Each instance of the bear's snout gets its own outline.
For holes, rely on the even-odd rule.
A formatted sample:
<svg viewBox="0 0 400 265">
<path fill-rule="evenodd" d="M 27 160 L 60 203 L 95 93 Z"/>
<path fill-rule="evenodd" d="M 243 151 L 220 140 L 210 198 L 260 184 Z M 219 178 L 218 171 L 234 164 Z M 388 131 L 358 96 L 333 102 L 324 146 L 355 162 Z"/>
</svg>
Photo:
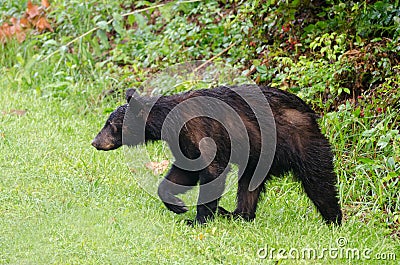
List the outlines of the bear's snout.
<svg viewBox="0 0 400 265">
<path fill-rule="evenodd" d="M 116 149 L 122 145 L 111 141 L 108 139 L 104 139 L 104 137 L 95 136 L 97 137 L 92 141 L 91 145 L 97 149 L 97 150 L 108 151 Z"/>
<path fill-rule="evenodd" d="M 106 151 L 112 149 L 112 144 L 108 143 L 107 143 L 98 136 L 97 135 L 93 141 L 92 141 L 91 145 L 97 149 L 98 150 L 102 150 Z"/>
<path fill-rule="evenodd" d="M 98 150 L 107 151 L 111 150 L 116 149 L 115 145 L 111 144 L 102 144 L 95 140 L 92 142 L 92 146 L 93 146 Z"/>
<path fill-rule="evenodd" d="M 91 144 L 91 145 L 97 149 L 97 150 L 101 150 L 100 147 L 99 143 L 97 143 L 99 142 L 95 140 L 97 139 L 94 139 Z"/>
<path fill-rule="evenodd" d="M 108 150 L 110 149 L 106 147 L 111 147 L 109 146 L 110 145 L 106 146 L 100 142 L 97 136 L 92 142 L 91 145 L 97 149 L 98 150 Z"/>
</svg>

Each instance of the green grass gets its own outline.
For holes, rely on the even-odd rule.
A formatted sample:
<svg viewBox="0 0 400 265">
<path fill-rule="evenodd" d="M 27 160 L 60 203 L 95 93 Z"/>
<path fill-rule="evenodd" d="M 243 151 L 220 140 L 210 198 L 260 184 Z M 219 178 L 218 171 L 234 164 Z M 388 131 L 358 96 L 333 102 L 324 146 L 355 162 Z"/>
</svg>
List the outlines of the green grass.
<svg viewBox="0 0 400 265">
<path fill-rule="evenodd" d="M 73 50 L 56 54 L 47 61 L 36 61 L 54 50 L 48 41 L 56 39 L 57 47 L 95 26 L 94 14 L 101 14 L 103 19 L 114 12 L 125 13 L 117 4 L 109 5 L 86 0 L 84 7 L 78 0 L 69 2 L 55 1 L 52 16 L 58 23 L 57 33 L 32 36 L 23 45 L 13 42 L 0 46 L 0 264 L 265 264 L 397 264 L 400 258 L 399 221 L 400 196 L 399 177 L 400 138 L 398 130 L 399 116 L 395 107 L 385 106 L 382 113 L 375 112 L 387 99 L 399 97 L 396 87 L 400 80 L 394 74 L 384 86 L 385 90 L 374 100 L 360 100 L 357 106 L 348 103 L 321 118 L 322 129 L 331 141 L 336 156 L 335 165 L 339 180 L 339 192 L 345 218 L 341 228 L 327 226 L 300 186 L 291 176 L 270 181 L 258 207 L 256 219 L 252 222 L 225 219 L 220 217 L 202 227 L 188 227 L 184 221 L 195 217 L 195 207 L 183 215 L 176 215 L 166 209 L 159 199 L 150 195 L 140 187 L 138 179 L 162 177 L 153 175 L 142 162 L 131 172 L 126 163 L 126 155 L 123 149 L 107 152 L 96 151 L 90 144 L 112 110 L 125 101 L 122 92 L 103 97 L 103 92 L 113 88 L 119 91 L 148 77 L 148 64 L 157 69 L 184 59 L 195 60 L 198 56 L 190 57 L 190 47 L 171 55 L 168 36 L 161 37 L 146 29 L 142 35 L 134 35 L 130 41 L 138 46 L 119 44 L 111 52 L 118 53 L 121 58 L 102 56 L 95 46 L 98 40 L 89 36 L 71 46 Z M 211 46 L 206 43 L 194 47 L 195 53 L 216 54 L 231 40 L 219 40 L 224 34 L 222 26 L 209 19 L 212 15 L 206 14 L 203 18 L 205 27 L 191 37 L 193 42 L 209 34 L 216 34 Z M 277 249 L 300 251 L 310 249 L 317 251 L 318 257 L 326 249 L 333 251 L 320 258 L 290 259 L 279 257 Z M 173 32 L 189 10 L 176 12 L 176 20 L 160 22 L 150 26 L 157 28 L 168 23 L 168 34 L 177 38 L 184 37 L 187 32 Z M 242 65 L 242 57 L 252 53 L 240 47 L 233 47 L 226 56 L 228 61 Z M 235 206 L 235 189 L 230 189 L 221 200 L 221 205 L 232 211 Z M 139 150 L 154 160 L 160 159 L 161 144 L 155 144 Z M 158 45 L 164 45 L 166 55 L 162 61 L 157 54 L 146 54 L 158 49 Z M 335 250 L 360 253 L 360 257 L 346 258 L 346 253 L 335 257 Z M 15 8 L 14 2 L 6 1 L 0 10 Z M 132 58 L 130 51 L 138 48 L 143 57 Z M 130 58 L 131 66 L 118 65 L 122 58 Z M 257 254 L 265 254 L 265 250 L 274 255 L 262 260 Z M 240 35 L 241 28 L 233 22 L 231 29 Z M 151 47 L 142 46 L 142 38 L 151 42 Z M 321 102 L 312 98 L 304 98 L 317 106 Z M 305 64 L 303 73 L 312 71 Z M 344 239 L 347 244 L 338 245 Z"/>
<path fill-rule="evenodd" d="M 262 263 L 256 254 L 259 248 L 314 248 L 319 252 L 324 248 L 336 248 L 339 237 L 345 237 L 349 243 L 344 247 L 371 250 L 374 255 L 380 253 L 395 253 L 399 255 L 398 241 L 389 237 L 390 231 L 376 218 L 365 222 L 356 215 L 349 216 L 341 228 L 327 227 L 298 184 L 290 178 L 271 181 L 260 203 L 256 220 L 249 223 L 218 218 L 206 226 L 191 228 L 184 224 L 185 219 L 194 217 L 195 212 L 193 208 L 185 215 L 177 216 L 167 210 L 158 199 L 151 196 L 140 188 L 125 164 L 124 151 L 100 152 L 90 146 L 90 142 L 102 125 L 107 116 L 102 110 L 114 105 L 107 101 L 91 103 L 89 99 L 100 93 L 101 89 L 93 89 L 92 94 L 71 93 L 63 99 L 39 96 L 25 87 L 15 88 L 4 83 L 3 89 L 0 94 L 1 124 L 0 229 L 0 263 L 11 264 L 121 264 L 156 263 L 167 264 L 210 263 L 221 264 Z M 233 189 L 224 196 L 222 204 L 230 209 L 234 207 L 235 195 Z M 326 258 L 325 264 L 349 263 L 362 265 L 365 261 Z M 13 110 L 26 110 L 26 114 L 21 116 L 9 113 Z M 346 193 L 348 186 L 344 183 L 341 188 L 342 197 Z M 306 260 L 319 264 L 322 260 Z M 282 264 L 292 264 L 293 260 L 286 261 Z"/>
</svg>

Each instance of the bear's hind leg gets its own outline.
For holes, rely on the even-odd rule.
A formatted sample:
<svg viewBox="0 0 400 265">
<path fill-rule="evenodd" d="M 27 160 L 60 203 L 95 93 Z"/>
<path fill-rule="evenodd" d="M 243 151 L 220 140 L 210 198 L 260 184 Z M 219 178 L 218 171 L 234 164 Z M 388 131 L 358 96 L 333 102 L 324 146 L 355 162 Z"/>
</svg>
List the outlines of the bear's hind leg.
<svg viewBox="0 0 400 265">
<path fill-rule="evenodd" d="M 164 179 L 163 179 L 158 188 L 158 194 L 161 199 L 167 208 L 175 213 L 180 214 L 188 211 L 188 209 L 180 198 L 176 197 L 175 195 L 184 193 L 196 186 L 200 177 L 198 172 L 189 171 L 181 169 L 173 165 L 168 173 Z"/>
<path fill-rule="evenodd" d="M 330 180 L 322 179 L 320 178 L 337 178 L 333 173 L 331 177 L 330 174 L 326 173 L 322 176 L 312 176 L 309 174 L 307 174 L 306 178 L 303 182 L 303 186 L 308 196 L 315 205 L 327 223 L 333 223 L 339 225 L 341 224 L 342 214 L 339 203 L 338 194 L 335 184 Z"/>
<path fill-rule="evenodd" d="M 315 205 L 327 223 L 333 223 L 339 225 L 341 224 L 342 216 L 341 208 L 339 204 L 338 193 L 336 186 L 337 178 L 333 168 L 332 155 L 328 144 L 315 144 L 308 148 L 306 155 L 301 160 L 300 167 L 294 170 L 294 174 L 301 180 L 305 191 L 308 196 Z"/>
</svg>

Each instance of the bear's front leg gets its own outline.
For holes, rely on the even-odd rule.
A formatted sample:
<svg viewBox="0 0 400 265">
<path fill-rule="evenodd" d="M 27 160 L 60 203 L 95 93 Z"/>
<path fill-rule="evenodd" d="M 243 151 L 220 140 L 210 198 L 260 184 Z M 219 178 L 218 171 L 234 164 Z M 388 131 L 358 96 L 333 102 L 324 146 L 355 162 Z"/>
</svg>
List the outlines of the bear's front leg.
<svg viewBox="0 0 400 265">
<path fill-rule="evenodd" d="M 264 180 L 262 184 L 258 186 L 255 190 L 251 191 L 249 189 L 250 182 L 253 176 L 254 168 L 246 168 L 243 172 L 241 176 L 239 176 L 237 195 L 237 206 L 233 213 L 233 218 L 241 218 L 247 221 L 251 221 L 255 218 L 256 210 L 259 197 L 264 185 L 265 180 L 268 179 L 268 175 Z"/>
<path fill-rule="evenodd" d="M 168 173 L 165 177 L 160 184 L 158 188 L 158 194 L 161 199 L 167 208 L 175 213 L 180 214 L 189 210 L 185 205 L 183 201 L 177 197 L 175 195 L 184 193 L 196 186 L 199 179 L 199 173 L 195 171 L 189 171 L 181 169 L 174 165 L 173 164 Z"/>
<path fill-rule="evenodd" d="M 215 162 L 213 162 L 205 169 L 200 172 L 199 177 L 200 183 L 200 187 L 197 208 L 197 213 L 194 222 L 187 222 L 190 224 L 196 223 L 197 224 L 203 224 L 210 220 L 212 220 L 217 212 L 219 212 L 222 214 L 226 214 L 230 213 L 223 208 L 218 206 L 219 200 L 224 190 L 226 177 L 229 170 L 229 166 L 225 167 Z"/>
</svg>

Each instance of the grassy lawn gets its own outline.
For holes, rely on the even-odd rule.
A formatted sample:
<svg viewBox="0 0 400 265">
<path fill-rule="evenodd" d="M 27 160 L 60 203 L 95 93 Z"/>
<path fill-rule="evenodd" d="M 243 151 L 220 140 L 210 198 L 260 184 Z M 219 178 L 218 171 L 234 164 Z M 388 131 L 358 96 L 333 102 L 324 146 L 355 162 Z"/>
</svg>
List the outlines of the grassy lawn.
<svg viewBox="0 0 400 265">
<path fill-rule="evenodd" d="M 341 228 L 327 226 L 298 183 L 291 176 L 270 181 L 258 207 L 256 219 L 252 222 L 218 218 L 204 226 L 188 227 L 184 221 L 195 217 L 195 207 L 183 215 L 176 215 L 166 209 L 161 201 L 149 194 L 138 185 L 136 173 L 154 178 L 154 174 L 144 164 L 132 171 L 126 164 L 126 156 L 123 149 L 107 152 L 96 151 L 90 144 L 112 110 L 124 102 L 123 92 L 104 96 L 104 90 L 123 87 L 138 76 L 145 80 L 145 70 L 133 70 L 90 55 L 92 50 L 90 37 L 76 44 L 74 52 L 57 54 L 45 62 L 42 57 L 49 42 L 53 35 L 46 35 L 29 37 L 22 45 L 12 42 L 0 47 L 0 264 L 397 264 L 400 259 L 400 242 L 398 234 L 399 203 L 399 183 L 388 179 L 386 188 L 382 189 L 380 179 L 399 173 L 398 142 L 390 140 L 388 152 L 371 155 L 376 146 L 361 140 L 368 129 L 380 128 L 380 134 L 371 130 L 369 137 L 379 137 L 396 129 L 397 111 L 389 108 L 379 124 L 359 118 L 357 122 L 345 105 L 337 111 L 324 116 L 320 121 L 323 130 L 332 143 L 336 156 L 335 164 L 339 179 L 339 190 L 345 218 Z M 230 189 L 220 203 L 230 211 L 235 208 L 235 189 Z M 151 157 L 157 157 L 162 143 L 140 148 Z M 78 27 L 76 17 L 83 11 L 78 8 L 69 22 Z M 391 215 L 384 215 L 381 205 L 393 207 Z M 52 16 L 59 19 L 69 12 L 61 11 Z M 58 24 L 62 35 L 64 23 L 60 20 Z M 94 25 L 81 29 L 82 34 Z M 63 2 L 56 1 L 59 9 Z M 362 129 L 357 129 L 357 124 L 362 124 Z M 375 158 L 379 166 L 372 164 Z"/>
<path fill-rule="evenodd" d="M 23 86 L 17 87 L 3 79 L 2 90 L 0 94 L 1 120 L 0 237 L 0 262 L 8 264 L 90 264 L 185 263 L 231 263 L 235 264 L 264 262 L 257 255 L 259 248 L 282 248 L 286 250 L 310 248 L 320 251 L 324 248 L 338 248 L 337 242 L 342 237 L 348 241 L 344 249 L 370 250 L 370 256 L 381 253 L 399 253 L 398 241 L 388 237 L 389 232 L 378 220 L 365 223 L 356 215 L 347 218 L 341 228 L 327 227 L 301 189 L 300 185 L 289 177 L 282 180 L 274 180 L 269 183 L 265 195 L 259 204 L 258 215 L 254 222 L 231 221 L 220 218 L 203 227 L 190 228 L 182 222 L 188 218 L 194 218 L 195 212 L 193 208 L 186 215 L 178 216 L 168 211 L 158 199 L 151 196 L 140 188 L 126 165 L 123 150 L 100 152 L 91 147 L 90 142 L 102 125 L 107 116 L 102 110 L 122 102 L 122 98 L 115 98 L 115 104 L 105 102 L 90 103 L 102 89 L 93 89 L 87 93 L 72 93 L 64 98 L 46 98 Z M 221 203 L 230 209 L 234 207 L 235 194 L 233 189 L 227 193 Z M 366 261 L 327 258 L 322 263 L 329 264 L 345 263 L 362 264 Z M 345 193 L 346 185 L 341 185 L 341 194 Z M 322 260 L 306 260 L 318 264 Z M 288 264 L 295 262 L 289 259 Z"/>
</svg>

